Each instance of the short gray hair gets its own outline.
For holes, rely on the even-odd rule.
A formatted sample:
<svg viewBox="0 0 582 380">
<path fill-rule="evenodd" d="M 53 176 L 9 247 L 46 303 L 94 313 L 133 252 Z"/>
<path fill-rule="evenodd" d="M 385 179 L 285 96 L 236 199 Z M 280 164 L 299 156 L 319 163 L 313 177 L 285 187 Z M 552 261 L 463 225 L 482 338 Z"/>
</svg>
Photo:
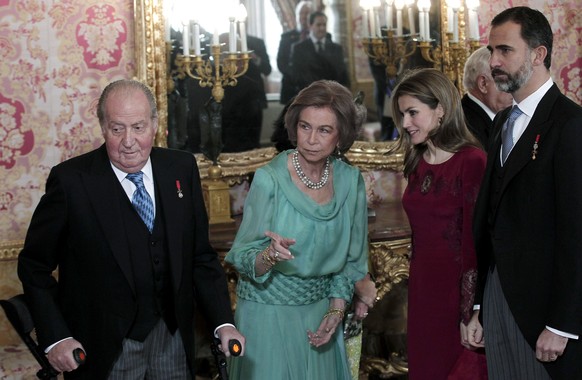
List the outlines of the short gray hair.
<svg viewBox="0 0 582 380">
<path fill-rule="evenodd" d="M 480 75 L 486 76 L 489 80 L 493 80 L 489 62 L 492 53 L 484 46 L 473 52 L 467 60 L 464 67 L 463 80 L 463 85 L 466 90 L 477 88 L 477 80 Z"/>
<path fill-rule="evenodd" d="M 158 118 L 157 108 L 155 98 L 150 88 L 140 81 L 129 79 L 122 79 L 109 83 L 103 91 L 99 99 L 97 109 L 97 117 L 102 128 L 105 125 L 107 116 L 105 108 L 105 104 L 110 94 L 119 91 L 127 91 L 138 90 L 143 92 L 147 99 L 150 107 L 150 119 L 154 120 Z"/>
</svg>

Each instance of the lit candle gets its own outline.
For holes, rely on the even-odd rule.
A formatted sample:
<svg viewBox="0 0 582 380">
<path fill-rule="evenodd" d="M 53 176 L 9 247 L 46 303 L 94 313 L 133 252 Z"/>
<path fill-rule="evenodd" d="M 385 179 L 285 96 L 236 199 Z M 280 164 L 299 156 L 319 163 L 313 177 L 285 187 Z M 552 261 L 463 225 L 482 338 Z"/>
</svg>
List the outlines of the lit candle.
<svg viewBox="0 0 582 380">
<path fill-rule="evenodd" d="M 248 51 L 246 30 L 245 21 L 247 17 L 247 13 L 246 8 L 243 4 L 239 4 L 239 12 L 238 16 L 239 20 L 239 30 L 241 41 L 241 50 L 242 52 L 246 52 Z"/>
<path fill-rule="evenodd" d="M 197 21 L 194 21 L 193 30 L 194 55 L 200 56 L 201 55 L 200 38 L 200 29 L 199 25 Z"/>
<path fill-rule="evenodd" d="M 369 10 L 365 9 L 362 14 L 362 23 L 363 35 L 366 37 L 370 37 L 370 32 L 368 20 L 368 11 Z"/>
<path fill-rule="evenodd" d="M 368 12 L 368 18 L 370 26 L 369 27 L 370 31 L 370 35 L 373 37 L 376 37 L 376 27 L 374 11 L 373 9 L 369 9 Z"/>
<path fill-rule="evenodd" d="M 235 18 L 230 16 L 229 21 L 229 52 L 236 52 L 236 46 L 237 42 L 235 26 Z"/>
<path fill-rule="evenodd" d="M 374 12 L 376 28 L 376 34 L 378 37 L 382 37 L 381 27 L 380 16 L 379 11 L 377 11 L 375 10 Z"/>
<path fill-rule="evenodd" d="M 480 39 L 478 19 L 477 10 L 479 6 L 479 0 L 467 0 L 466 3 L 469 10 L 468 15 L 469 13 L 469 31 L 470 39 L 474 40 L 478 40 Z"/>
<path fill-rule="evenodd" d="M 396 22 L 397 28 L 396 35 L 398 36 L 402 36 L 403 32 L 402 17 L 402 11 L 404 4 L 404 0 L 395 0 L 396 14 L 396 18 L 397 24 Z"/>
<path fill-rule="evenodd" d="M 386 0 L 385 5 L 385 10 L 386 26 L 389 30 L 393 28 L 393 0 Z"/>
<path fill-rule="evenodd" d="M 170 21 L 168 17 L 167 16 L 164 20 L 165 24 L 164 23 L 165 29 L 165 41 L 169 41 L 171 40 L 171 36 Z"/>
<path fill-rule="evenodd" d="M 212 42 L 212 45 L 219 45 L 219 33 L 217 27 L 214 31 Z"/>
<path fill-rule="evenodd" d="M 430 34 L 430 10 L 431 4 L 430 0 L 424 0 L 423 7 L 423 9 L 425 13 L 424 22 L 425 20 L 425 29 L 424 27 L 425 34 L 425 38 L 428 42 L 431 39 Z"/>
<path fill-rule="evenodd" d="M 425 13 L 419 6 L 419 39 L 422 41 L 426 40 L 425 39 L 425 33 L 424 29 L 425 25 L 424 16 L 425 18 Z"/>
<path fill-rule="evenodd" d="M 447 4 L 447 33 L 453 34 L 453 11 L 449 4 L 448 6 Z"/>
<path fill-rule="evenodd" d="M 190 54 L 189 51 L 189 24 L 187 23 L 183 25 L 182 41 L 183 49 L 183 55 L 186 56 Z"/>
<path fill-rule="evenodd" d="M 461 0 L 450 0 L 449 5 L 451 7 L 453 14 L 452 20 L 453 30 L 453 35 L 451 43 L 452 42 L 458 42 L 458 34 L 459 36 L 458 29 L 458 11 L 461 5 Z"/>
<path fill-rule="evenodd" d="M 408 14 L 409 26 L 410 34 L 412 35 L 416 34 L 415 25 L 415 21 L 413 15 L 412 3 L 413 2 L 409 1 L 407 6 L 408 8 Z"/>
<path fill-rule="evenodd" d="M 453 35 L 452 42 L 456 42 L 455 43 L 459 41 L 458 21 L 458 11 L 457 9 L 453 9 L 453 15 L 454 13 L 453 20 Z"/>
</svg>

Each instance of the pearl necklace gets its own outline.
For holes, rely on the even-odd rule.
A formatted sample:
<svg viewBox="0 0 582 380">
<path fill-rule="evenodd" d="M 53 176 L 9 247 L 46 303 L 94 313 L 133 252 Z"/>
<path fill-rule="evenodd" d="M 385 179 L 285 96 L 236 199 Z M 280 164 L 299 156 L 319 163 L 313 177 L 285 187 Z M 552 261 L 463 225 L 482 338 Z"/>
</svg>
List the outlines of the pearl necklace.
<svg viewBox="0 0 582 380">
<path fill-rule="evenodd" d="M 309 178 L 307 176 L 303 171 L 300 165 L 298 157 L 298 151 L 296 150 L 292 155 L 292 162 L 295 169 L 297 175 L 301 181 L 306 186 L 310 189 L 318 190 L 325 186 L 329 178 L 329 172 L 330 160 L 328 156 L 326 160 L 325 166 L 321 180 L 319 182 L 315 183 Z"/>
</svg>

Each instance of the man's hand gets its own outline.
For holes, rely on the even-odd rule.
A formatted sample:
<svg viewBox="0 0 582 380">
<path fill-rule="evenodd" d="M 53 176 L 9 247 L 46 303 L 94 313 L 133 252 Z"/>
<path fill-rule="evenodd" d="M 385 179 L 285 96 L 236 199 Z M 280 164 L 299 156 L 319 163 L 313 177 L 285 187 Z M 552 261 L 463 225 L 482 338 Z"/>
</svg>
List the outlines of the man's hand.
<svg viewBox="0 0 582 380">
<path fill-rule="evenodd" d="M 73 351 L 78 348 L 84 350 L 83 346 L 77 340 L 70 338 L 60 342 L 50 349 L 47 355 L 49 362 L 54 369 L 59 372 L 69 372 L 78 368 L 79 366 L 73 355 Z"/>
<path fill-rule="evenodd" d="M 239 341 L 241 345 L 241 351 L 239 356 L 244 356 L 245 348 L 245 337 L 235 328 L 229 325 L 222 327 L 217 331 L 217 333 L 221 342 L 220 346 L 220 350 L 224 353 L 226 357 L 230 357 L 231 355 L 228 348 L 231 340 L 235 339 Z"/>
<path fill-rule="evenodd" d="M 467 342 L 472 348 L 478 348 L 485 347 L 485 343 L 484 339 L 483 328 L 479 321 L 479 310 L 475 310 L 468 324 L 464 330 L 462 327 L 461 331 L 462 337 L 461 335 L 462 343 L 464 347 Z"/>
<path fill-rule="evenodd" d="M 547 329 L 544 329 L 541 333 L 536 343 L 536 358 L 540 361 L 545 362 L 549 362 L 557 360 L 563 353 L 566 347 L 568 340 L 568 338 L 559 335 L 554 333 Z"/>
</svg>

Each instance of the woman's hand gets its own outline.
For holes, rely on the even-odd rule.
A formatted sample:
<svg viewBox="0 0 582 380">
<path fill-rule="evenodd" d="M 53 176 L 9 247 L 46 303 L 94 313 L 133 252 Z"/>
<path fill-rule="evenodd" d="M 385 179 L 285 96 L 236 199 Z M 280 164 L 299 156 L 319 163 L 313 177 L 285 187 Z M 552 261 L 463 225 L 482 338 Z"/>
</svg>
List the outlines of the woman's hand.
<svg viewBox="0 0 582 380">
<path fill-rule="evenodd" d="M 295 239 L 286 238 L 281 236 L 276 233 L 270 231 L 266 231 L 264 235 L 272 239 L 269 248 L 269 254 L 274 261 L 286 261 L 291 260 L 295 257 L 291 253 L 289 249 L 292 245 L 296 243 Z"/>
<path fill-rule="evenodd" d="M 328 343 L 338 327 L 343 328 L 343 324 L 342 324 L 346 303 L 343 299 L 335 298 L 330 299 L 330 305 L 328 311 L 324 316 L 316 332 L 308 330 L 307 333 L 309 343 L 315 347 L 320 347 Z"/>
<path fill-rule="evenodd" d="M 368 314 L 369 309 L 371 309 L 376 301 L 377 297 L 377 290 L 375 284 L 371 279 L 369 274 L 366 274 L 366 276 L 355 284 L 355 293 L 353 298 L 353 302 L 355 315 L 355 320 L 361 320 L 365 318 Z"/>
</svg>

